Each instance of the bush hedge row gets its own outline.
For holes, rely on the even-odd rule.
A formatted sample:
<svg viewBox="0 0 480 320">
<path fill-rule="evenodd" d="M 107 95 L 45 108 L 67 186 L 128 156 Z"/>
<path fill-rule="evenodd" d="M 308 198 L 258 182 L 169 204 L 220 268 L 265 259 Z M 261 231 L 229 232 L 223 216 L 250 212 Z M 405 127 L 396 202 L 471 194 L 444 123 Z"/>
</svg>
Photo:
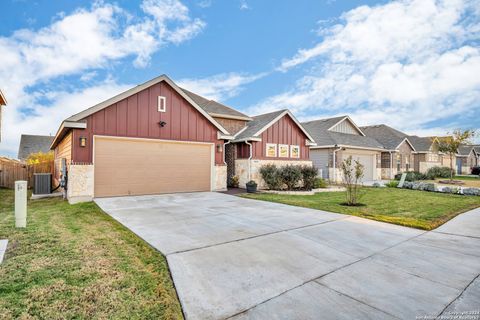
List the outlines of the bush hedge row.
<svg viewBox="0 0 480 320">
<path fill-rule="evenodd" d="M 323 185 L 323 183 L 318 181 L 317 175 L 318 171 L 315 167 L 304 165 L 289 165 L 278 167 L 272 163 L 267 165 L 263 165 L 260 169 L 260 173 L 267 186 L 271 190 L 293 190 L 299 187 L 300 181 L 302 184 L 300 188 L 307 190 L 311 190 L 318 185 Z"/>
</svg>

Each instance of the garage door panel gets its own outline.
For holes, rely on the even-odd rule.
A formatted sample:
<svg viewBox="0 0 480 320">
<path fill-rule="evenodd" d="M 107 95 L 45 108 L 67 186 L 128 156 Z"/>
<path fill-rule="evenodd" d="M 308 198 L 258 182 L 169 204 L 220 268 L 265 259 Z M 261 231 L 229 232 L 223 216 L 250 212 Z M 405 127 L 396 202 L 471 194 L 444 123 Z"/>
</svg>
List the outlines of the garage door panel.
<svg viewBox="0 0 480 320">
<path fill-rule="evenodd" d="M 96 197 L 109 196 L 132 195 L 152 194 L 180 192 L 207 191 L 211 190 L 212 145 L 206 144 L 171 142 L 155 140 L 135 140 L 95 137 L 95 153 L 94 158 L 95 175 L 94 179 L 95 187 L 94 192 Z"/>
<path fill-rule="evenodd" d="M 364 176 L 361 180 L 362 182 L 365 181 L 370 181 L 375 180 L 374 177 L 374 171 L 376 167 L 375 164 L 375 155 L 369 155 L 363 154 L 363 155 L 352 153 L 344 153 L 343 158 L 343 159 L 347 159 L 350 155 L 353 158 L 351 159 L 359 161 L 364 167 Z"/>
</svg>

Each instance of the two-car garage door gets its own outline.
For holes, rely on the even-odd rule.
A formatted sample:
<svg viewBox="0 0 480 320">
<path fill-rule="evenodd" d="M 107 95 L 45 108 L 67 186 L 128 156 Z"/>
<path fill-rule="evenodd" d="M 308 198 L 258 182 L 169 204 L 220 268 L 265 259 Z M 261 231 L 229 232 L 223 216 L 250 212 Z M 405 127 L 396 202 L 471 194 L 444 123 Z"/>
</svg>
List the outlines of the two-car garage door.
<svg viewBox="0 0 480 320">
<path fill-rule="evenodd" d="M 100 197 L 130 195 L 139 195 L 182 192 L 207 191 L 211 190 L 213 156 L 213 145 L 208 143 L 195 143 L 162 141 L 151 139 L 137 139 L 105 137 L 96 136 L 94 143 L 94 197 Z"/>
</svg>

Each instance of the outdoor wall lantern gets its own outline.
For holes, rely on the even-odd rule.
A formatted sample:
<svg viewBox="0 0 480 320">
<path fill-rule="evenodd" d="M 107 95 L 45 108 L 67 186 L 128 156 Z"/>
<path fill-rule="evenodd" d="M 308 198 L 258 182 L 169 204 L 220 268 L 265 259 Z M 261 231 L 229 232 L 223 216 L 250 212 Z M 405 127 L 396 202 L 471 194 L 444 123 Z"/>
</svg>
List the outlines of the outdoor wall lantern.
<svg viewBox="0 0 480 320">
<path fill-rule="evenodd" d="M 216 146 L 218 154 L 219 152 L 220 154 L 223 150 L 222 144 L 217 144 Z"/>
<path fill-rule="evenodd" d="M 86 137 L 80 137 L 80 147 L 86 147 L 87 139 Z"/>
</svg>

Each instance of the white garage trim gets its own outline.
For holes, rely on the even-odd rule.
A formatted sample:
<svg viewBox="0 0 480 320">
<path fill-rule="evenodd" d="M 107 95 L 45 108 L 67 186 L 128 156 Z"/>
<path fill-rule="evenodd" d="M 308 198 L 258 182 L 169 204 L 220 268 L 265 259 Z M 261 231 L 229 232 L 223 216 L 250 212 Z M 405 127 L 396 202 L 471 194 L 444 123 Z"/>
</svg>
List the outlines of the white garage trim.
<svg viewBox="0 0 480 320">
<path fill-rule="evenodd" d="M 213 191 L 215 187 L 215 144 L 210 142 L 183 141 L 179 140 L 173 140 L 157 139 L 147 138 L 125 137 L 116 136 L 98 135 L 93 135 L 92 156 L 92 164 L 95 169 L 95 145 L 97 139 L 110 139 L 132 141 L 143 141 L 165 143 L 183 144 L 204 145 L 210 145 L 211 152 L 210 183 L 210 191 Z M 93 195 L 95 195 L 95 181 L 93 181 Z M 92 178 L 95 179 L 95 173 Z"/>
</svg>

